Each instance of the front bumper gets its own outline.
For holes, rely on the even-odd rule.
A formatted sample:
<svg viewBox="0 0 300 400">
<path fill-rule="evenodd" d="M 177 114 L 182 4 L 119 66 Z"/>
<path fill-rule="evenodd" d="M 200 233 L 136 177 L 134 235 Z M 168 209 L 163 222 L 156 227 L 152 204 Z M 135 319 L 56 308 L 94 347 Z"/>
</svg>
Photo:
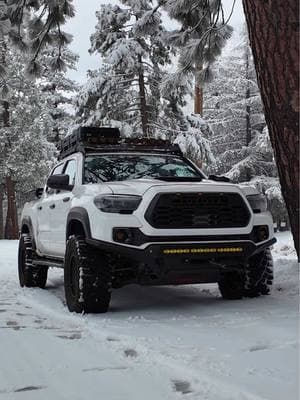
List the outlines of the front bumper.
<svg viewBox="0 0 300 400">
<path fill-rule="evenodd" d="M 262 251 L 275 243 L 277 239 L 273 238 L 262 243 L 256 244 L 250 240 L 213 241 L 164 243 L 152 243 L 143 249 L 125 246 L 114 243 L 105 242 L 93 239 L 87 239 L 87 243 L 101 250 L 113 255 L 124 257 L 132 265 L 136 272 L 136 278 L 135 282 L 146 285 L 202 283 L 217 282 L 221 274 L 227 270 L 231 270 L 242 269 L 247 262 L 248 258 Z"/>
</svg>

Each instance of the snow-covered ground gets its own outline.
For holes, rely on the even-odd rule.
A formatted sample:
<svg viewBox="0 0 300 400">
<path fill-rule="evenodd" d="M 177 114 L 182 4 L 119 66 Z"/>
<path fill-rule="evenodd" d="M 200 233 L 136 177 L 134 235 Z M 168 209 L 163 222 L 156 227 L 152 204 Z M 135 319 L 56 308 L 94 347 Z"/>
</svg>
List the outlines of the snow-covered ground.
<svg viewBox="0 0 300 400">
<path fill-rule="evenodd" d="M 299 359 L 298 334 L 298 266 L 289 233 L 279 233 L 273 253 L 275 260 L 275 285 L 271 296 L 237 301 L 226 301 L 221 299 L 215 285 L 203 285 L 176 287 L 127 287 L 114 292 L 110 313 L 102 315 L 84 315 L 70 314 L 65 307 L 62 270 L 50 270 L 47 289 L 22 289 L 18 286 L 17 269 L 17 242 L 0 240 L 0 399 L 45 400 L 83 400 L 87 399 L 116 400 L 166 400 L 170 399 L 211 400 L 298 400 Z"/>
</svg>

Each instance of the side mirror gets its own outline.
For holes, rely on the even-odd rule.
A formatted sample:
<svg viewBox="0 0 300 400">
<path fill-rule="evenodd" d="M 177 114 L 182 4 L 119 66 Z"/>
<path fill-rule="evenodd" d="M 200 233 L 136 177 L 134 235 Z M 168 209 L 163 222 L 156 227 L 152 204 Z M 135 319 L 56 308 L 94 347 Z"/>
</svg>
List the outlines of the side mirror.
<svg viewBox="0 0 300 400">
<path fill-rule="evenodd" d="M 63 174 L 59 174 L 57 175 L 52 175 L 48 178 L 47 182 L 47 186 L 52 189 L 63 190 L 71 191 L 73 189 L 73 185 L 69 185 L 69 175 Z"/>
<path fill-rule="evenodd" d="M 35 191 L 35 197 L 39 199 L 40 197 L 41 199 L 44 189 L 45 188 L 37 188 Z"/>
<path fill-rule="evenodd" d="M 224 176 L 209 175 L 208 179 L 211 180 L 218 182 L 227 182 L 227 183 L 231 182 L 230 179 Z"/>
</svg>

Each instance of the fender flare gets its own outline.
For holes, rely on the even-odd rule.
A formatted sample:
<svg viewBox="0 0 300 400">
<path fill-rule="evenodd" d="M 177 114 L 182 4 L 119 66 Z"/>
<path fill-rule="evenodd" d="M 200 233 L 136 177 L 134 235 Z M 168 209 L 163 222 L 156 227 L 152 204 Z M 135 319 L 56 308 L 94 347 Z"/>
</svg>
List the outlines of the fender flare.
<svg viewBox="0 0 300 400">
<path fill-rule="evenodd" d="M 85 208 L 79 207 L 75 207 L 70 210 L 70 211 L 67 218 L 66 229 L 66 240 L 68 239 L 69 233 L 69 227 L 71 222 L 74 221 L 80 222 L 82 224 L 85 234 L 86 239 L 91 239 L 90 221 L 89 218 L 88 213 Z"/>
<path fill-rule="evenodd" d="M 36 250 L 36 242 L 35 240 L 33 226 L 31 218 L 28 216 L 25 217 L 24 216 L 21 222 L 21 227 L 20 234 L 24 233 L 23 231 L 23 227 L 26 226 L 28 227 L 29 233 L 31 237 L 32 242 L 33 250 Z"/>
</svg>

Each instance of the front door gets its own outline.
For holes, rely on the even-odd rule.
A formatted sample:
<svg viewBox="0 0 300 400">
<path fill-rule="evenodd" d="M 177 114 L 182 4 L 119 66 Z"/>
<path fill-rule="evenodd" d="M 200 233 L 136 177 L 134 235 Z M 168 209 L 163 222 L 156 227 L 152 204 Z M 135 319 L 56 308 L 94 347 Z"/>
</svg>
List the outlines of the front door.
<svg viewBox="0 0 300 400">
<path fill-rule="evenodd" d="M 51 235 L 51 242 L 49 245 L 50 253 L 54 256 L 63 257 L 65 253 L 66 239 L 66 230 L 67 218 L 73 196 L 72 191 L 66 191 L 62 190 L 56 192 L 51 200 L 49 204 L 49 220 Z M 74 186 L 76 177 L 76 159 L 69 159 L 66 163 L 62 173 L 69 176 L 69 185 Z"/>
<path fill-rule="evenodd" d="M 37 246 L 43 255 L 48 255 L 50 251 L 51 246 L 51 240 L 52 234 L 51 236 L 50 215 L 50 210 L 49 206 L 52 204 L 55 194 L 55 190 L 46 187 L 43 196 L 37 205 L 37 234 L 36 238 L 37 242 Z M 61 163 L 54 168 L 51 175 L 61 174 L 63 170 L 64 164 L 65 163 Z"/>
</svg>

